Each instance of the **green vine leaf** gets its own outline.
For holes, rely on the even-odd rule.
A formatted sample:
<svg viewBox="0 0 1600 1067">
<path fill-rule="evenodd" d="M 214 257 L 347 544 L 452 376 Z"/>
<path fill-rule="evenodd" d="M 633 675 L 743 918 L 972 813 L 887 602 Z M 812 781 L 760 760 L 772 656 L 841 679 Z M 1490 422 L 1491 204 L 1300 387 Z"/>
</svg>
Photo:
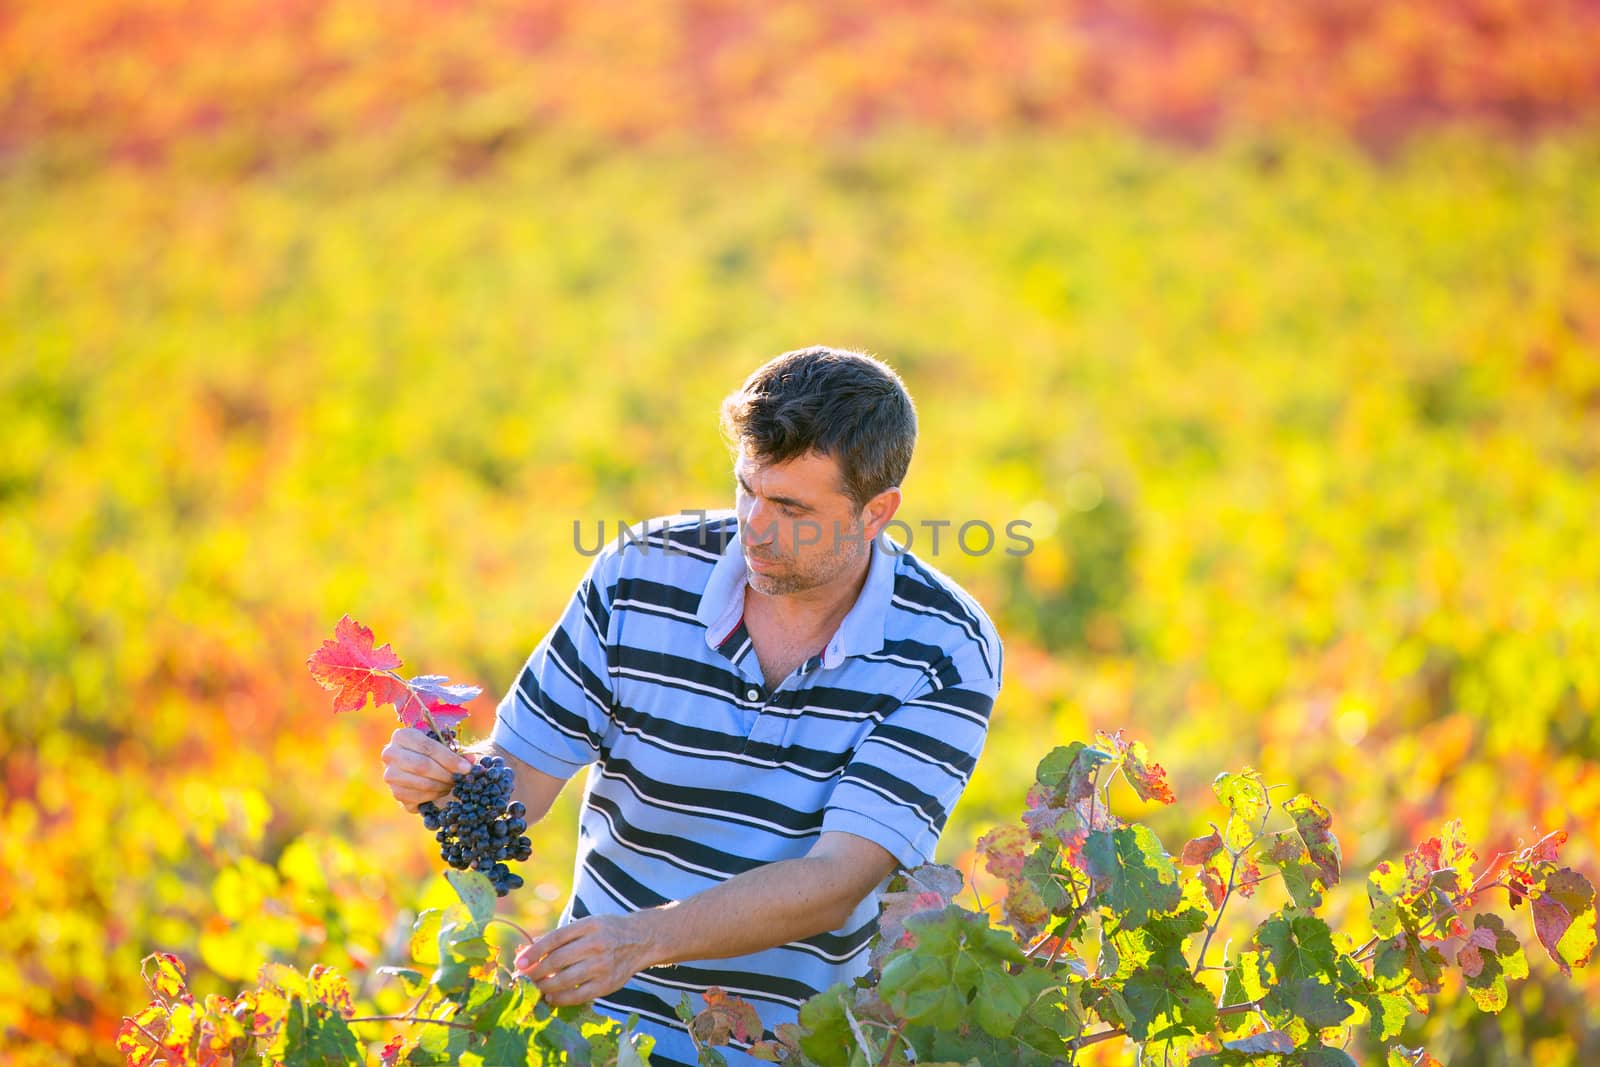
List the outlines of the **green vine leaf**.
<svg viewBox="0 0 1600 1067">
<path fill-rule="evenodd" d="M 1309 911 L 1320 907 L 1323 902 L 1323 891 L 1329 886 L 1324 880 L 1324 872 L 1312 859 L 1311 854 L 1297 830 L 1283 830 L 1266 835 L 1254 853 L 1258 862 L 1277 868 L 1295 906 Z"/>
<path fill-rule="evenodd" d="M 383 977 L 399 977 L 408 996 L 417 996 L 426 985 L 426 976 L 421 972 L 415 969 L 395 966 L 381 966 L 376 969 L 375 973 Z"/>
<path fill-rule="evenodd" d="M 1381 1044 L 1399 1036 L 1413 1009 L 1412 998 L 1404 992 L 1388 989 L 1376 982 L 1348 955 L 1340 955 L 1337 962 L 1338 979 L 1343 994 L 1357 1009 L 1356 1025 L 1365 1020 L 1373 1040 Z"/>
<path fill-rule="evenodd" d="M 1152 831 L 1141 824 L 1112 831 L 1095 831 L 1089 834 L 1083 850 L 1091 875 L 1099 889 L 1099 903 L 1113 912 L 1121 926 L 1140 926 L 1152 917 L 1175 909 L 1181 901 L 1178 871 Z"/>
<path fill-rule="evenodd" d="M 1213 790 L 1219 801 L 1229 810 L 1230 815 L 1223 837 L 1226 847 L 1235 851 L 1247 848 L 1254 839 L 1268 806 L 1267 792 L 1258 772 L 1251 768 L 1239 773 L 1223 772 L 1213 780 Z"/>
<path fill-rule="evenodd" d="M 1342 852 L 1338 841 L 1331 831 L 1332 815 L 1323 805 L 1302 792 L 1282 805 L 1293 821 L 1301 839 L 1307 848 L 1310 860 L 1317 870 L 1321 889 L 1326 890 L 1338 884 L 1342 873 Z"/>
<path fill-rule="evenodd" d="M 1267 1030 L 1249 1037 L 1225 1042 L 1224 1049 L 1254 1055 L 1273 1053 L 1289 1053 L 1295 1050 L 1292 1038 L 1286 1033 L 1280 1030 Z"/>
<path fill-rule="evenodd" d="M 1056 747 L 1039 762 L 1035 781 L 1053 794 L 1059 804 L 1073 804 L 1088 799 L 1093 791 L 1098 768 L 1114 759 L 1111 754 L 1074 740 L 1069 745 Z"/>
<path fill-rule="evenodd" d="M 535 1031 L 524 1027 L 496 1028 L 489 1032 L 485 1044 L 473 1050 L 462 1053 L 460 1060 L 463 1067 L 492 1067 L 509 1064 L 527 1064 Z"/>
<path fill-rule="evenodd" d="M 795 1067 L 879 1067 L 887 1063 L 1045 1067 L 1075 1059 L 1086 1045 L 1120 1038 L 1148 1062 L 1169 1058 L 1201 1067 L 1349 1067 L 1350 1055 L 1321 1041 L 1363 1030 L 1375 1058 L 1409 1067 L 1437 1067 L 1428 1053 L 1395 1045 L 1410 1018 L 1441 985 L 1448 953 L 1479 1009 L 1496 1013 L 1508 1006 L 1508 983 L 1529 973 L 1524 947 L 1498 915 L 1470 912 L 1487 887 L 1508 888 L 1512 904 L 1529 903 L 1538 937 L 1563 971 L 1586 963 L 1595 949 L 1594 888 L 1580 873 L 1557 865 L 1560 830 L 1515 853 L 1500 853 L 1474 878 L 1475 857 L 1454 821 L 1396 862 L 1379 863 L 1366 881 L 1375 937 L 1359 948 L 1338 952 L 1330 925 L 1310 910 L 1344 873 L 1329 811 L 1302 793 L 1281 806 L 1295 826 L 1263 835 L 1272 806 L 1256 772 L 1219 775 L 1213 787 L 1230 812 L 1228 828 L 1190 839 L 1183 851 L 1186 879 L 1148 826 L 1123 823 L 1105 808 L 1099 779 L 1108 764 L 1137 778 L 1146 799 L 1160 799 L 1166 779 L 1138 745 L 1117 734 L 1057 749 L 1043 761 L 1022 824 L 984 835 L 979 847 L 992 874 L 1006 882 L 1006 929 L 954 903 L 963 879 L 952 867 L 925 866 L 896 880 L 885 895 L 868 977 L 812 997 L 766 1040 L 753 1006 L 712 987 L 697 1014 L 687 994 L 678 1008 L 703 1067 L 727 1063 L 718 1045 L 750 1043 L 750 1056 Z M 587 1008 L 551 1008 L 526 979 L 504 982 L 502 963 L 484 935 L 497 901 L 481 873 L 447 875 L 461 902 L 419 914 L 409 937 L 416 968 L 382 966 L 379 977 L 401 977 L 421 1014 L 375 1054 L 380 1064 L 540 1064 L 567 1067 L 646 1067 L 654 1041 Z M 262 965 L 257 988 L 196 1002 L 176 956 L 156 955 L 143 965 L 152 1003 L 123 1021 L 115 1046 L 135 1067 L 181 1058 L 190 1063 L 223 1049 L 238 1067 L 271 1062 L 293 1067 L 361 1061 L 362 1048 L 348 1021 L 357 1016 L 351 984 L 326 966 Z M 1260 879 L 1255 859 L 1277 866 L 1293 903 L 1261 921 L 1242 948 L 1222 926 L 1227 901 Z"/>
<path fill-rule="evenodd" d="M 501 988 L 493 982 L 479 981 L 472 984 L 454 1018 L 455 1021 L 467 1023 L 480 1033 L 489 1033 L 502 1023 L 505 1016 L 514 1016 L 521 997 L 521 984 L 508 988 Z"/>
<path fill-rule="evenodd" d="M 443 875 L 457 893 L 462 903 L 480 928 L 494 915 L 496 896 L 492 883 L 483 873 L 473 870 L 446 870 Z"/>
<path fill-rule="evenodd" d="M 1508 1002 L 1507 979 L 1520 979 L 1528 976 L 1528 964 L 1520 943 L 1514 934 L 1506 928 L 1502 919 L 1493 913 L 1474 916 L 1474 929 L 1456 955 L 1470 994 L 1481 1011 L 1497 1014 Z"/>
<path fill-rule="evenodd" d="M 1265 952 L 1280 983 L 1290 983 L 1309 978 L 1330 981 L 1336 977 L 1336 953 L 1332 943 L 1332 933 L 1326 922 L 1314 915 L 1277 915 L 1263 922 L 1256 931 L 1255 941 Z"/>
<path fill-rule="evenodd" d="M 287 1017 L 285 1067 L 342 1067 L 362 1060 L 363 1054 L 355 1035 L 341 1015 L 328 1005 L 315 1001 L 308 1003 L 296 995 L 290 999 Z"/>
<path fill-rule="evenodd" d="M 1123 996 L 1131 1015 L 1129 1033 L 1139 1041 L 1158 1041 L 1184 1034 L 1207 1032 L 1216 1020 L 1216 1005 L 1210 992 L 1191 976 L 1187 968 L 1156 966 L 1137 969 L 1123 986 Z"/>
<path fill-rule="evenodd" d="M 444 916 L 443 909 L 427 909 L 418 916 L 413 925 L 413 929 L 408 948 L 410 958 L 423 966 L 436 966 L 439 962 L 439 934 Z"/>
<path fill-rule="evenodd" d="M 1290 1062 L 1298 1067 L 1358 1067 L 1356 1061 L 1342 1049 L 1323 1046 L 1308 1049 L 1294 1057 Z"/>
<path fill-rule="evenodd" d="M 1373 975 L 1392 987 L 1401 981 L 1408 988 L 1418 993 L 1436 993 L 1440 990 L 1446 962 L 1437 947 L 1423 943 L 1411 934 L 1403 931 L 1393 938 L 1380 942 L 1373 963 Z"/>
</svg>

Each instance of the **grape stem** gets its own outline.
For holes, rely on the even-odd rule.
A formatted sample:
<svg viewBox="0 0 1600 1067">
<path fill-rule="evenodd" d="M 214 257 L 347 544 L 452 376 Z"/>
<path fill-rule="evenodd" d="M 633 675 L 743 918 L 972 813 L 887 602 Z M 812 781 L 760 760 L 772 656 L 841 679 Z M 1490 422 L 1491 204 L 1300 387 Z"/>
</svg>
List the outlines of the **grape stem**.
<svg viewBox="0 0 1600 1067">
<path fill-rule="evenodd" d="M 348 1023 L 386 1022 L 427 1023 L 460 1029 L 471 1030 L 475 1028 L 472 1024 L 448 1020 L 408 1015 L 376 1015 L 378 1016 L 355 1017 L 344 1020 Z"/>
<path fill-rule="evenodd" d="M 437 734 L 441 733 L 426 704 L 407 680 L 403 678 L 393 671 L 385 669 L 382 673 L 398 681 L 405 686 L 412 699 L 416 700 L 421 710 L 423 718 L 430 729 Z M 396 708 L 398 714 L 400 709 Z"/>
<path fill-rule="evenodd" d="M 1039 952 L 1043 951 L 1046 945 L 1056 936 L 1052 930 L 1047 930 L 1041 933 L 1036 941 L 1024 951 L 1024 958 L 1030 959 L 1036 956 Z"/>
<path fill-rule="evenodd" d="M 135 1019 L 129 1017 L 128 1021 L 133 1023 L 137 1030 L 159 1050 L 164 1047 L 160 1039 L 153 1034 Z"/>
<path fill-rule="evenodd" d="M 852 1033 L 869 1062 L 877 1059 L 877 1055 L 868 1041 L 859 1023 L 850 1009 L 849 1004 L 841 1004 L 844 1013 Z"/>
<path fill-rule="evenodd" d="M 531 943 L 536 939 L 524 929 L 524 928 L 515 922 L 497 915 L 488 917 L 485 925 L 496 923 L 508 926 L 522 936 L 527 942 Z"/>
<path fill-rule="evenodd" d="M 1110 1029 L 1075 1039 L 1067 1046 L 1073 1051 L 1122 1036 L 1127 1032 L 1125 1027 L 1115 1027 Z M 1261 999 L 1252 1001 L 1218 1007 L 1217 1016 L 1249 1013 L 1259 1010 L 1262 1005 Z"/>
<path fill-rule="evenodd" d="M 878 1063 L 877 1067 L 890 1067 L 897 1043 L 903 1039 L 904 1030 L 908 1024 L 908 1020 L 902 1020 L 893 1029 L 890 1034 L 882 1056 Z"/>
<path fill-rule="evenodd" d="M 1230 865 L 1228 881 L 1222 900 L 1218 903 L 1217 912 L 1207 930 L 1195 963 L 1191 976 L 1197 975 L 1204 964 L 1207 950 L 1221 922 L 1224 910 L 1238 886 L 1236 880 L 1241 856 L 1251 848 L 1264 835 L 1267 823 L 1273 810 L 1270 798 L 1270 787 L 1262 786 L 1262 799 L 1265 807 L 1260 822 L 1250 840 L 1237 849 L 1231 848 L 1226 844 L 1227 836 L 1219 831 L 1214 823 L 1210 824 L 1213 830 L 1224 842 L 1223 847 L 1230 857 Z M 1233 816 L 1230 809 L 1229 828 L 1233 827 Z"/>
</svg>

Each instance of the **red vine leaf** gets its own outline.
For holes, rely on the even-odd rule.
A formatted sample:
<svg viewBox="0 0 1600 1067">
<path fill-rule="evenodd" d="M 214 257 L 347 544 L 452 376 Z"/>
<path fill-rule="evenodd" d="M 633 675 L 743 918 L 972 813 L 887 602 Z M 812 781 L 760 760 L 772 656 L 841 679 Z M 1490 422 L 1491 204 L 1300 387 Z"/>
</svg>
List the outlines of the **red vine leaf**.
<svg viewBox="0 0 1600 1067">
<path fill-rule="evenodd" d="M 1113 733 L 1102 731 L 1096 735 L 1096 742 L 1114 750 L 1122 762 L 1123 773 L 1138 796 L 1145 801 L 1154 800 L 1164 804 L 1174 803 L 1176 798 L 1167 781 L 1164 768 L 1150 760 L 1148 749 L 1141 741 L 1128 741 L 1123 730 L 1119 729 Z"/>
<path fill-rule="evenodd" d="M 1053 804 L 1053 794 L 1041 785 L 1030 789 L 1025 799 L 1025 809 L 1021 819 L 1035 840 L 1056 844 L 1079 825 L 1080 819 L 1072 806 Z"/>
<path fill-rule="evenodd" d="M 1253 896 L 1256 886 L 1262 879 L 1262 872 L 1254 857 L 1247 854 L 1241 856 L 1235 877 L 1235 890 L 1245 897 Z"/>
<path fill-rule="evenodd" d="M 879 940 L 872 948 L 870 958 L 871 966 L 880 967 L 884 959 L 894 948 L 914 946 L 915 936 L 903 926 L 905 918 L 924 912 L 942 911 L 962 889 L 964 880 L 960 872 L 945 865 L 925 864 L 896 877 L 880 897 Z"/>
<path fill-rule="evenodd" d="M 380 1067 L 395 1067 L 410 1048 L 404 1037 L 397 1035 L 382 1047 L 380 1054 Z"/>
<path fill-rule="evenodd" d="M 180 958 L 170 953 L 156 953 L 144 959 L 143 976 L 149 988 L 159 998 L 178 1001 L 185 1004 L 193 1004 L 193 998 L 186 987 L 186 969 Z"/>
<path fill-rule="evenodd" d="M 704 995 L 705 1009 L 695 1016 L 689 1027 L 700 1042 L 712 1046 L 728 1044 L 731 1038 L 746 1043 L 759 1036 L 763 1029 L 759 1015 L 751 1004 L 739 998 L 730 996 L 719 987 L 714 986 L 707 989 Z"/>
<path fill-rule="evenodd" d="M 1531 901 L 1535 929 L 1539 939 L 1564 975 L 1570 977 L 1572 966 L 1586 966 L 1597 944 L 1596 931 L 1595 892 L 1593 887 L 1579 872 L 1565 868 L 1551 873 L 1539 887 L 1539 892 Z"/>
<path fill-rule="evenodd" d="M 1467 936 L 1463 945 L 1456 953 L 1456 961 L 1467 978 L 1477 977 L 1482 971 L 1484 964 L 1482 950 L 1495 950 L 1498 943 L 1496 931 L 1488 926 L 1478 925 Z"/>
<path fill-rule="evenodd" d="M 375 706 L 391 705 L 403 725 L 423 729 L 431 724 L 450 729 L 468 716 L 460 706 L 480 693 L 480 687 L 450 684 L 444 675 L 420 675 L 407 681 L 392 674 L 403 662 L 388 644 L 376 648 L 372 631 L 346 615 L 336 624 L 334 640 L 326 640 L 307 660 L 308 670 L 320 685 L 335 692 L 334 713 L 363 709 L 369 696 Z"/>
<path fill-rule="evenodd" d="M 313 964 L 307 973 L 308 993 L 317 1000 L 327 1004 L 346 1018 L 354 1017 L 355 1011 L 353 997 L 347 979 L 338 972 L 323 964 Z"/>
<path fill-rule="evenodd" d="M 1148 752 L 1143 742 L 1135 741 L 1128 746 L 1124 756 L 1124 774 L 1140 798 L 1146 801 L 1154 800 L 1164 804 L 1171 804 L 1176 801 L 1176 797 L 1169 785 L 1164 768 L 1159 764 L 1148 761 Z"/>
<path fill-rule="evenodd" d="M 1567 832 L 1563 830 L 1556 830 L 1546 835 L 1527 850 L 1527 858 L 1534 860 L 1541 860 L 1551 862 L 1559 862 L 1558 851 L 1568 838 Z"/>
<path fill-rule="evenodd" d="M 984 856 L 986 869 L 997 878 L 1010 879 L 1021 876 L 1027 847 L 1031 843 L 1028 831 L 1019 825 L 1012 824 L 994 828 L 977 840 L 975 848 Z"/>
<path fill-rule="evenodd" d="M 1210 834 L 1192 839 L 1185 843 L 1180 854 L 1179 863 L 1186 866 L 1196 866 L 1204 864 L 1222 848 L 1222 838 L 1214 829 Z"/>
<path fill-rule="evenodd" d="M 1284 809 L 1291 817 L 1307 849 L 1310 860 L 1320 874 L 1323 889 L 1329 889 L 1340 882 L 1342 868 L 1342 856 L 1339 843 L 1331 831 L 1332 816 L 1326 807 L 1306 794 L 1300 794 L 1284 803 Z M 1459 835 L 1459 824 L 1455 824 L 1455 830 Z"/>
<path fill-rule="evenodd" d="M 130 1067 L 148 1067 L 163 1049 L 157 1041 L 166 1032 L 168 1014 L 160 1004 L 151 1004 L 132 1017 L 125 1017 L 115 1039 L 115 1048 L 125 1056 Z"/>
<path fill-rule="evenodd" d="M 430 702 L 427 706 L 434 723 L 441 729 L 453 728 L 468 716 L 467 711 L 457 705 L 441 702 Z M 406 725 L 421 729 L 426 728 L 427 722 L 416 709 L 419 705 L 414 700 L 405 706 L 412 711 L 411 721 L 406 721 L 406 715 L 401 716 Z"/>
<path fill-rule="evenodd" d="M 1006 921 L 1016 929 L 1030 934 L 1043 927 L 1050 917 L 1050 910 L 1039 891 L 1030 881 L 1019 879 L 1008 883 L 1007 892 L 1003 902 L 1003 910 Z"/>
<path fill-rule="evenodd" d="M 345 615 L 336 623 L 334 640 L 326 640 L 307 660 L 307 665 L 314 679 L 325 688 L 334 691 L 334 713 L 358 710 L 365 706 L 369 695 L 375 705 L 391 704 L 404 720 L 403 708 L 409 703 L 421 704 L 402 680 L 385 673 L 399 667 L 402 662 L 388 644 L 375 648 L 372 630 Z"/>
</svg>

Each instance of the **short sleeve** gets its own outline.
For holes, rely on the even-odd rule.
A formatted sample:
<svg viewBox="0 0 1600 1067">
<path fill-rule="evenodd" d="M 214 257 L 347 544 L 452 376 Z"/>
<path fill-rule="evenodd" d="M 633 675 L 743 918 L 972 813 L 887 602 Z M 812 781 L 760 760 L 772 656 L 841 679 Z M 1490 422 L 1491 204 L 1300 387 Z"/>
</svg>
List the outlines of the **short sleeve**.
<svg viewBox="0 0 1600 1067">
<path fill-rule="evenodd" d="M 833 792 L 824 813 L 822 832 L 843 831 L 872 841 L 891 853 L 906 868 L 931 861 L 940 833 L 970 779 L 986 738 L 990 714 L 998 693 L 1000 677 L 1000 646 L 995 638 L 992 653 L 976 640 L 964 643 L 953 655 L 954 672 L 940 672 L 948 682 L 935 680 L 885 716 L 857 747 Z"/>
<path fill-rule="evenodd" d="M 597 556 L 560 618 L 534 650 L 498 706 L 492 740 L 495 745 L 538 770 L 565 779 L 598 758 L 612 718 L 613 692 L 608 663 L 607 647 L 617 556 L 610 549 Z"/>
</svg>

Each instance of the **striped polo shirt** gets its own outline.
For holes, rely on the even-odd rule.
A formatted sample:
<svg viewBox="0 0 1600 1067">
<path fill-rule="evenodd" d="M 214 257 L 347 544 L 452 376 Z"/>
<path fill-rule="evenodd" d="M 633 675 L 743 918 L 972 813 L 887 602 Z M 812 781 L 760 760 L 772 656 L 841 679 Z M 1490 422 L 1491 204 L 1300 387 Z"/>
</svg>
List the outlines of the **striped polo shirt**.
<svg viewBox="0 0 1600 1067">
<path fill-rule="evenodd" d="M 493 739 L 503 750 L 544 772 L 564 779 L 588 765 L 571 897 L 561 920 L 627 912 L 682 899 L 762 864 L 804 856 L 823 831 L 844 831 L 877 843 L 907 867 L 927 862 L 982 748 L 1001 676 L 1001 642 L 982 608 L 950 579 L 885 539 L 874 545 L 866 582 L 828 644 L 775 687 L 767 687 L 742 616 L 747 574 L 733 512 L 652 519 L 599 552 L 560 619 L 539 644 L 498 706 Z M 864 973 L 878 908 L 876 889 L 841 928 L 744 956 L 650 968 L 595 1006 L 620 1019 L 634 1012 L 657 1039 L 655 1064 L 695 1063 L 694 1050 L 673 1009 L 686 991 L 698 1012 L 703 991 L 713 984 L 752 1003 L 767 1029 L 795 1019 L 799 1005 L 816 992 Z M 731 1064 L 758 1062 L 729 1048 Z"/>
</svg>

